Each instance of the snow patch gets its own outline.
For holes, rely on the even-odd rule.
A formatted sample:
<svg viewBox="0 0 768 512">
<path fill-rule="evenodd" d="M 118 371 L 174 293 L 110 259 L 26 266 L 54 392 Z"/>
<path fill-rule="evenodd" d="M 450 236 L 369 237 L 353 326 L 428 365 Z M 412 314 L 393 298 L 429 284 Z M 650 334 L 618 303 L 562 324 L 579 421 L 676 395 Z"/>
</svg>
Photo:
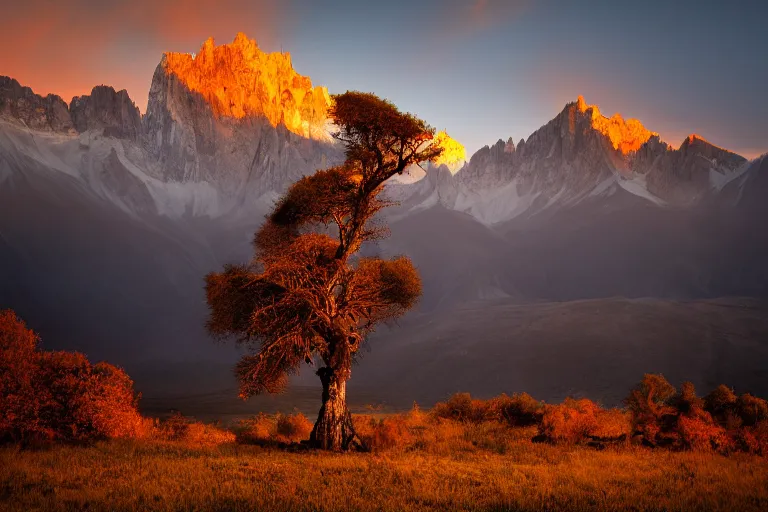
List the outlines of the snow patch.
<svg viewBox="0 0 768 512">
<path fill-rule="evenodd" d="M 647 189 L 646 182 L 644 176 L 638 176 L 630 180 L 631 179 L 618 178 L 618 184 L 625 190 L 637 196 L 652 202 L 658 205 L 664 205 L 665 202 L 651 193 Z"/>
</svg>

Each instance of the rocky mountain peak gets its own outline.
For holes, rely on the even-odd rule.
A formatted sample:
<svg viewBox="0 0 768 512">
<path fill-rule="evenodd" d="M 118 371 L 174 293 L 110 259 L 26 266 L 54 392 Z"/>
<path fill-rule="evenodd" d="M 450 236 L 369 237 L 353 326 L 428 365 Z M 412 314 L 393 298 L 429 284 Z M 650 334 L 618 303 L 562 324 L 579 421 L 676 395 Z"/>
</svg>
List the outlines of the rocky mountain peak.
<svg viewBox="0 0 768 512">
<path fill-rule="evenodd" d="M 197 55 L 185 53 L 165 53 L 161 66 L 167 75 L 173 75 L 190 90 L 203 96 L 215 114 L 236 119 L 258 116 L 266 117 L 273 126 L 283 123 L 291 132 L 311 139 L 324 128 L 331 99 L 325 87 L 313 87 L 310 78 L 300 75 L 293 69 L 290 54 L 282 52 L 264 53 L 255 42 L 240 32 L 232 43 L 216 46 L 213 38 L 206 39 Z"/>
<path fill-rule="evenodd" d="M 90 95 L 78 96 L 73 98 L 70 104 L 70 113 L 74 126 L 78 132 L 84 132 L 88 130 L 101 129 L 106 136 L 122 137 L 135 140 L 141 135 L 141 116 L 139 110 L 129 96 L 126 90 L 116 91 L 110 86 L 101 85 L 93 88 Z"/>
<path fill-rule="evenodd" d="M 618 112 L 609 118 L 603 115 L 597 105 L 588 105 L 583 96 L 579 96 L 575 104 L 577 111 L 591 117 L 592 127 L 607 137 L 615 149 L 625 155 L 631 152 L 635 152 L 653 136 L 658 134 L 646 129 L 638 119 L 624 119 Z"/>
<path fill-rule="evenodd" d="M 51 94 L 44 97 L 34 93 L 31 88 L 22 86 L 15 79 L 5 76 L 0 76 L 0 115 L 7 118 L 16 123 L 21 123 L 28 128 L 35 130 L 60 132 L 67 133 L 73 132 L 73 127 L 66 102 L 61 97 Z"/>
</svg>

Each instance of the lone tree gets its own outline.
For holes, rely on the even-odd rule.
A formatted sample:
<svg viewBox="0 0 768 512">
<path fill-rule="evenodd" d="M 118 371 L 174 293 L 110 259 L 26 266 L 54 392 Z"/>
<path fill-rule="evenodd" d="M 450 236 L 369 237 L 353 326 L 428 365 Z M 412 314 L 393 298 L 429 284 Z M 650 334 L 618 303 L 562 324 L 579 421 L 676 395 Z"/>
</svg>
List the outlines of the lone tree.
<svg viewBox="0 0 768 512">
<path fill-rule="evenodd" d="M 345 164 L 317 172 L 293 184 L 254 237 L 255 257 L 249 264 L 226 266 L 223 271 L 206 276 L 206 291 L 210 312 L 207 327 L 212 336 L 232 337 L 252 350 L 236 366 L 242 399 L 265 392 L 276 393 L 284 389 L 289 375 L 297 372 L 303 363 L 313 364 L 317 357 L 324 365 L 316 371 L 322 383 L 322 406 L 310 437 L 310 444 L 322 449 L 346 450 L 358 443 L 346 401 L 346 383 L 350 376 L 352 363 L 364 339 L 378 324 L 399 317 L 415 304 L 421 293 L 421 278 L 409 259 L 403 256 L 388 260 L 358 256 L 362 243 L 386 236 L 386 227 L 370 222 L 376 213 L 391 203 L 380 197 L 385 182 L 411 165 L 435 160 L 443 150 L 433 143 L 434 130 L 415 116 L 401 112 L 391 103 L 368 93 L 350 92 L 335 96 L 330 115 L 339 131 L 333 135 L 347 148 Z"/>
</svg>

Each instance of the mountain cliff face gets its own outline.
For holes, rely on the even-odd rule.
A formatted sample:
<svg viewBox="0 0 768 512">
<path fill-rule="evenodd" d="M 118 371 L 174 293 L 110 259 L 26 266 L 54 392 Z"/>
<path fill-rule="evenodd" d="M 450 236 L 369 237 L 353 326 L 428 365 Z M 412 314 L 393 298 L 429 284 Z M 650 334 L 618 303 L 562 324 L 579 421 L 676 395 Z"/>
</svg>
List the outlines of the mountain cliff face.
<svg viewBox="0 0 768 512">
<path fill-rule="evenodd" d="M 75 128 L 80 134 L 89 130 L 102 130 L 104 135 L 109 137 L 122 138 L 134 141 L 138 139 L 142 132 L 140 111 L 130 98 L 126 90 L 116 91 L 111 87 L 102 85 L 94 87 L 90 95 L 74 97 L 69 106 L 70 115 Z"/>
<path fill-rule="evenodd" d="M 289 53 L 263 53 L 254 40 L 250 40 L 242 33 L 238 33 L 233 43 L 216 46 L 212 37 L 204 42 L 198 54 L 166 53 L 158 68 L 168 75 L 172 75 L 190 90 L 201 95 L 217 116 L 238 118 L 264 116 L 273 127 L 282 124 L 290 131 L 306 138 L 327 139 L 326 127 L 327 111 L 331 103 L 326 87 L 313 87 L 310 79 L 294 71 Z"/>
<path fill-rule="evenodd" d="M 21 86 L 16 80 L 9 77 L 0 76 L 0 115 L 7 118 L 23 124 L 27 128 L 34 130 L 68 133 L 73 132 L 73 126 L 67 105 L 59 96 L 50 94 L 46 97 L 42 97 L 34 93 L 30 88 Z"/>
<path fill-rule="evenodd" d="M 687 138 L 677 151 L 661 141 L 658 134 L 646 129 L 637 119 L 624 119 L 618 114 L 609 118 L 602 115 L 598 107 L 587 103 L 580 96 L 551 121 L 515 146 L 511 138 L 480 149 L 463 168 L 451 176 L 438 177 L 439 171 L 425 182 L 409 185 L 395 184 L 389 193 L 406 204 L 406 209 L 419 210 L 436 204 L 469 214 L 488 225 L 503 223 L 522 215 L 531 216 L 543 211 L 572 206 L 595 197 L 606 197 L 623 190 L 660 206 L 691 206 L 711 195 L 744 172 L 747 162 L 744 158 L 719 148 L 694 135 Z"/>
<path fill-rule="evenodd" d="M 341 160 L 341 151 L 329 142 L 326 113 L 330 99 L 324 87 L 311 87 L 311 81 L 292 70 L 289 54 L 264 54 L 255 43 L 240 33 L 232 44 L 216 47 L 211 39 L 205 42 L 199 54 L 165 54 L 153 77 L 144 124 L 144 144 L 150 158 L 156 165 L 152 170 L 155 178 L 176 183 L 203 183 L 212 186 L 220 196 L 217 205 L 211 205 L 210 211 L 233 211 L 249 203 L 271 200 L 289 184 L 306 174 Z"/>
<path fill-rule="evenodd" d="M 681 205 L 695 204 L 712 192 L 720 189 L 730 181 L 739 176 L 746 169 L 747 159 L 713 145 L 697 135 L 689 135 L 677 150 L 670 147 L 656 136 L 641 147 L 630 161 L 630 168 L 633 174 L 644 177 L 648 192 L 670 204 Z"/>
<path fill-rule="evenodd" d="M 95 194 L 138 216 L 148 213 L 176 216 L 250 216 L 263 214 L 290 183 L 315 170 L 342 161 L 342 151 L 331 142 L 326 112 L 331 100 L 325 87 L 312 87 L 310 79 L 294 72 L 289 54 L 261 52 L 256 43 L 239 34 L 233 43 L 215 47 L 212 38 L 205 42 L 198 55 L 168 53 L 164 55 L 153 76 L 146 115 L 142 117 L 125 90 L 117 92 L 106 86 L 95 86 L 91 94 L 73 98 L 69 106 L 57 96 L 40 97 L 11 78 L 0 78 L 0 117 L 6 121 L 6 152 L 16 160 L 33 160 L 38 164 L 78 178 Z M 66 136 L 62 137 L 38 136 L 31 139 L 25 130 Z"/>
</svg>

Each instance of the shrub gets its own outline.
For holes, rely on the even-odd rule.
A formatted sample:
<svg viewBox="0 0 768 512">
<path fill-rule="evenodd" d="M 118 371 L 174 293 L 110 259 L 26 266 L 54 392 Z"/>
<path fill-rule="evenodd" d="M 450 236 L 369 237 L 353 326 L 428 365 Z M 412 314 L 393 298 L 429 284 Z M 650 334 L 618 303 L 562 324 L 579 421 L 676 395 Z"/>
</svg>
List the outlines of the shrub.
<svg viewBox="0 0 768 512">
<path fill-rule="evenodd" d="M 39 354 L 36 349 L 40 339 L 11 310 L 0 310 L 0 412 L 0 440 L 24 441 L 28 437 L 52 438 L 53 433 L 40 417 L 39 410 L 41 403 L 40 390 L 35 389 L 35 377 L 39 364 Z"/>
<path fill-rule="evenodd" d="M 704 411 L 705 401 L 697 396 L 694 385 L 690 382 L 684 382 L 679 393 L 674 398 L 673 403 L 679 413 L 684 414 L 698 414 L 698 411 Z"/>
<path fill-rule="evenodd" d="M 762 421 L 768 420 L 768 401 L 754 396 L 747 392 L 739 397 L 735 406 L 737 413 L 745 426 L 753 426 Z"/>
<path fill-rule="evenodd" d="M 38 338 L 11 311 L 1 311 L 0 317 L 0 407 L 5 413 L 0 421 L 0 438 L 26 442 L 35 439 L 74 441 L 119 437 L 137 437 L 143 435 L 144 422 L 137 410 L 137 396 L 133 390 L 133 383 L 123 370 L 107 363 L 91 364 L 84 355 L 73 352 L 37 350 Z"/>
<path fill-rule="evenodd" d="M 544 412 L 544 404 L 536 400 L 527 393 L 514 394 L 510 397 L 504 394 L 490 400 L 489 407 L 490 415 L 502 422 L 506 423 L 511 426 L 529 426 L 539 424 Z"/>
<path fill-rule="evenodd" d="M 768 457 L 768 420 L 759 421 L 754 427 L 745 427 L 737 431 L 735 436 L 735 443 L 740 450 Z"/>
<path fill-rule="evenodd" d="M 159 423 L 157 430 L 157 435 L 160 439 L 174 441 L 180 441 L 186 437 L 190 428 L 191 420 L 186 417 L 179 411 L 173 411 L 170 417 Z"/>
<path fill-rule="evenodd" d="M 138 437 L 142 435 L 143 421 L 137 410 L 137 397 L 133 390 L 133 383 L 123 370 L 107 363 L 91 364 L 84 355 L 72 352 L 41 352 L 37 377 L 42 388 L 40 395 L 43 403 L 40 409 L 40 415 L 58 439 L 78 441 L 103 438 Z"/>
<path fill-rule="evenodd" d="M 237 425 L 235 432 L 239 443 L 248 444 L 262 444 L 270 441 L 275 428 L 275 421 L 264 414 L 261 413 L 253 417 L 240 420 Z"/>
<path fill-rule="evenodd" d="M 432 412 L 435 417 L 454 420 L 456 421 L 478 423 L 487 420 L 491 415 L 489 408 L 488 403 L 482 400 L 472 399 L 470 393 L 456 393 L 450 397 L 448 401 L 435 404 Z"/>
<path fill-rule="evenodd" d="M 304 440 L 308 440 L 313 428 L 313 424 L 301 413 L 297 413 L 292 415 L 277 415 L 275 427 L 275 437 L 278 441 L 285 442 L 298 442 Z"/>
<path fill-rule="evenodd" d="M 631 434 L 632 426 L 630 413 L 617 409 L 601 410 L 595 412 L 595 427 L 589 434 L 590 438 L 602 441 L 618 441 L 626 439 Z"/>
<path fill-rule="evenodd" d="M 193 422 L 188 425 L 185 434 L 181 440 L 188 443 L 211 446 L 215 446 L 235 442 L 236 438 L 235 434 L 228 430 L 222 429 L 218 425 L 206 424 L 199 422 Z"/>
<path fill-rule="evenodd" d="M 256 416 L 239 421 L 235 430 L 238 443 L 249 444 L 295 443 L 308 439 L 313 428 L 313 424 L 301 413 L 297 413 L 290 415 L 278 414 L 271 416 L 261 413 Z"/>
<path fill-rule="evenodd" d="M 674 430 L 681 447 L 696 450 L 708 449 L 726 450 L 731 446 L 724 428 L 717 424 L 710 413 L 705 410 L 707 400 L 697 397 L 693 383 L 685 382 L 682 386 L 679 394 L 675 397 L 674 402 L 677 409 L 678 417 Z M 720 389 L 715 395 L 709 394 L 709 403 L 721 405 L 729 399 L 725 390 Z"/>
<path fill-rule="evenodd" d="M 197 445 L 214 446 L 234 442 L 236 438 L 235 434 L 225 429 L 220 428 L 217 424 L 206 424 L 184 416 L 180 411 L 175 411 L 166 419 L 162 421 L 155 421 L 151 429 L 152 435 L 156 440 L 178 442 Z"/>
<path fill-rule="evenodd" d="M 595 412 L 599 409 L 596 404 L 586 399 L 575 400 L 568 398 L 562 404 L 545 406 L 539 433 L 552 442 L 573 444 L 585 441 L 597 427 Z"/>
<path fill-rule="evenodd" d="M 725 422 L 726 416 L 734 410 L 738 399 L 734 392 L 725 385 L 721 385 L 716 388 L 708 395 L 704 398 L 704 409 L 708 412 L 715 418 Z"/>
<path fill-rule="evenodd" d="M 412 444 L 416 438 L 413 432 L 414 425 L 411 424 L 412 419 L 407 415 L 399 414 L 383 418 L 378 420 L 373 417 L 357 418 L 355 425 L 356 430 L 362 441 L 365 447 L 372 451 L 379 451 L 395 449 L 402 449 Z"/>
<path fill-rule="evenodd" d="M 562 404 L 545 406 L 539 430 L 540 434 L 550 441 L 557 443 L 575 444 L 587 441 L 596 441 L 601 443 L 621 441 L 626 439 L 631 430 L 630 416 L 626 412 L 616 409 L 605 410 L 593 402 L 587 399 L 576 400 L 568 398 Z"/>
<path fill-rule="evenodd" d="M 683 448 L 698 450 L 706 450 L 713 449 L 723 451 L 728 449 L 731 445 L 724 428 L 716 424 L 709 413 L 703 410 L 699 410 L 693 414 L 683 414 L 679 416 L 676 429 Z"/>
<path fill-rule="evenodd" d="M 633 389 L 625 400 L 625 404 L 631 415 L 633 428 L 636 433 L 642 436 L 644 440 L 652 445 L 663 444 L 671 444 L 676 442 L 675 424 L 677 417 L 677 409 L 671 403 L 676 394 L 675 388 L 660 374 L 645 374 L 641 382 Z"/>
</svg>

